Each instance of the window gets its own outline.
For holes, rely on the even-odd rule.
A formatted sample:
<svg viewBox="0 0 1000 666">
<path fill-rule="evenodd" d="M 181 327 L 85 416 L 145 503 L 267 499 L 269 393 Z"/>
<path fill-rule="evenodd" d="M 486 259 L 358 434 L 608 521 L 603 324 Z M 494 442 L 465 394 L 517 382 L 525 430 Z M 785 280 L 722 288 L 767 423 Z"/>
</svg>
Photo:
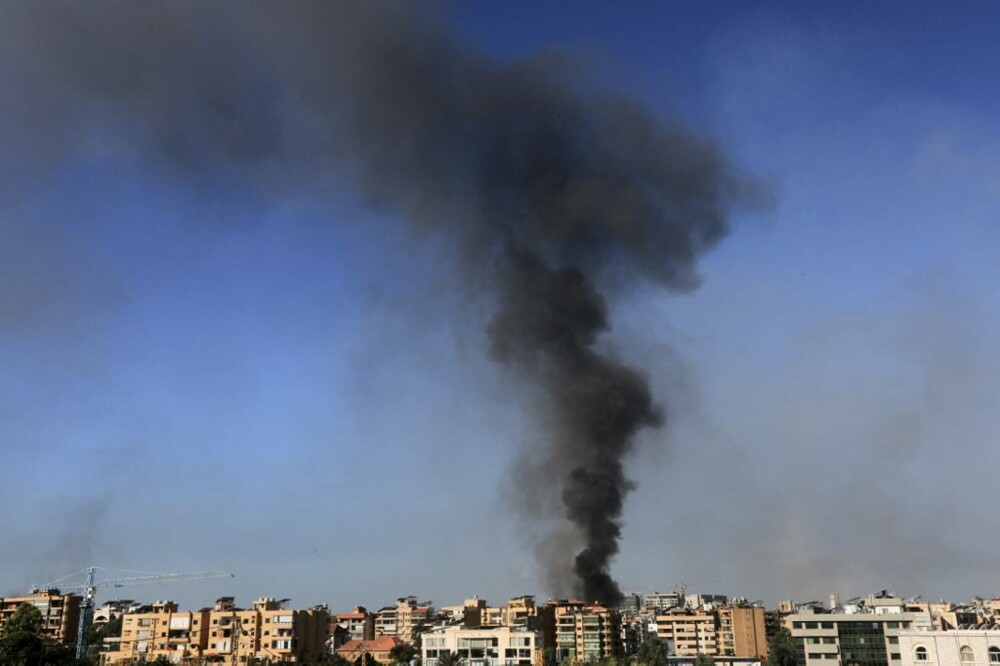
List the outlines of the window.
<svg viewBox="0 0 1000 666">
<path fill-rule="evenodd" d="M 821 628 L 826 629 L 833 629 L 834 627 L 834 623 L 832 622 L 822 622 L 821 624 Z"/>
<path fill-rule="evenodd" d="M 918 646 L 915 650 L 915 661 L 928 661 L 928 656 L 927 649 L 922 646 Z"/>
<path fill-rule="evenodd" d="M 961 646 L 960 653 L 960 658 L 961 662 L 966 663 L 974 662 L 975 660 L 974 653 L 971 647 L 967 646 Z"/>
<path fill-rule="evenodd" d="M 1000 648 L 994 646 L 990 646 L 988 650 L 989 662 L 995 664 L 1000 664 Z"/>
</svg>

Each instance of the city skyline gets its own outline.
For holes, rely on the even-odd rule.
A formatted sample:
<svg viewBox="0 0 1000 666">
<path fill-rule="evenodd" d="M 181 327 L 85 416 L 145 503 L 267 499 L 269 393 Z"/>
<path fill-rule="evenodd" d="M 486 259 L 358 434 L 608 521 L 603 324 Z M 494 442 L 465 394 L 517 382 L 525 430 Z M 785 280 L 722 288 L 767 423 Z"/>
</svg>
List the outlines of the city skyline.
<svg viewBox="0 0 1000 666">
<path fill-rule="evenodd" d="M 0 454 L 4 456 L 0 481 L 0 595 L 17 593 L 90 565 L 158 571 L 232 570 L 236 580 L 148 590 L 177 601 L 232 595 L 250 602 L 261 589 L 308 604 L 425 591 L 458 600 L 471 589 L 492 600 L 549 586 L 535 546 L 543 527 L 512 510 L 529 489 L 515 482 L 519 454 L 539 438 L 529 393 L 486 357 L 495 302 L 460 272 L 453 241 L 435 230 L 409 230 L 394 207 L 349 183 L 350 163 L 298 191 L 289 184 L 303 173 L 272 172 L 266 159 L 248 168 L 224 155 L 189 170 L 189 145 L 239 138 L 225 108 L 207 128 L 157 114 L 167 103 L 156 80 L 85 83 L 67 63 L 99 67 L 101 52 L 90 40 L 134 47 L 139 69 L 156 60 L 170 27 L 185 31 L 185 19 L 164 16 L 146 42 L 131 44 L 128 23 L 96 2 L 80 20 L 92 33 L 59 19 L 69 5 L 12 3 L 0 8 L 0 75 L 15 102 L 0 111 Z M 946 13 L 933 3 L 636 3 L 627 10 L 597 3 L 482 3 L 438 5 L 421 17 L 491 64 L 527 60 L 580 72 L 594 89 L 631 97 L 665 127 L 676 121 L 717 145 L 734 166 L 766 183 L 763 211 L 733 213 L 730 233 L 699 262 L 700 288 L 680 295 L 644 280 L 610 300 L 611 327 L 598 344 L 643 372 L 666 416 L 663 428 L 642 431 L 623 465 L 636 484 L 624 508 L 621 547 L 610 568 L 623 590 L 685 579 L 700 591 L 732 590 L 769 601 L 895 587 L 933 598 L 994 594 L 1000 515 L 990 494 L 1000 462 L 999 282 L 1000 100 L 988 81 L 999 63 L 1000 15 L 995 4 L 974 1 Z M 268 49 L 251 50 L 265 62 L 238 60 L 246 36 L 223 20 L 193 33 L 188 70 L 212 62 L 194 100 L 271 67 Z M 249 77 L 250 129 L 286 111 L 266 104 L 273 91 Z M 151 134 L 178 132 L 159 162 Z M 268 135 L 254 136 L 254 149 L 268 154 Z"/>
</svg>

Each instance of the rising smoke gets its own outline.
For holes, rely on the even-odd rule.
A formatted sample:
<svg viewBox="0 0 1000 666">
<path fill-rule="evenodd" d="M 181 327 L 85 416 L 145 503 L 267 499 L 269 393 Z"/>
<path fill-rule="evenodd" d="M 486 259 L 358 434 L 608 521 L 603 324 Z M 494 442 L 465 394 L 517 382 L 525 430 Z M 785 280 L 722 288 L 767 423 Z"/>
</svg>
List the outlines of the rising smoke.
<svg viewBox="0 0 1000 666">
<path fill-rule="evenodd" d="M 674 290 L 695 288 L 697 258 L 726 235 L 729 210 L 750 199 L 754 186 L 731 169 L 716 147 L 676 126 L 665 127 L 638 104 L 595 89 L 571 62 L 549 54 L 511 63 L 496 62 L 458 42 L 426 8 L 365 2 L 239 3 L 24 3 L 6 9 L 4 52 L 23 65 L 6 73 L 21 103 L 6 112 L 5 125 L 19 127 L 18 138 L 31 133 L 30 150 L 48 160 L 79 151 L 94 136 L 114 136 L 170 175 L 223 187 L 230 182 L 251 183 L 277 197 L 292 192 L 320 196 L 331 178 L 398 212 L 415 226 L 444 233 L 459 247 L 465 279 L 497 299 L 498 309 L 488 331 L 492 357 L 540 391 L 542 443 L 518 484 L 554 486 L 577 551 L 571 560 L 545 563 L 555 591 L 613 604 L 622 596 L 608 568 L 619 547 L 623 504 L 632 486 L 623 467 L 637 431 L 660 424 L 662 415 L 641 372 L 602 350 L 600 337 L 609 327 L 609 299 L 634 280 L 651 280 Z M 572 589 L 561 588 L 571 570 Z"/>
</svg>

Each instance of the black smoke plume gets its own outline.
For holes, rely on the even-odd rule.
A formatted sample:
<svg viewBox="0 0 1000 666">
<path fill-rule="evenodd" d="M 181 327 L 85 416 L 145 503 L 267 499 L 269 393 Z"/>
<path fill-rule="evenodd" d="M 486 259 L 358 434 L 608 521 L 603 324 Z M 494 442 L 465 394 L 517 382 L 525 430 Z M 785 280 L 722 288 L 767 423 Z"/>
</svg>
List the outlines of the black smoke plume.
<svg viewBox="0 0 1000 666">
<path fill-rule="evenodd" d="M 438 10 L 409 3 L 338 2 L 257 3 L 5 2 L 0 52 L 10 101 L 3 112 L 6 170 L 25 172 L 24 161 L 39 167 L 112 138 L 167 174 L 218 191 L 251 185 L 266 196 L 325 196 L 329 185 L 361 190 L 367 199 L 393 208 L 416 226 L 449 235 L 461 250 L 466 281 L 496 295 L 500 307 L 488 331 L 493 357 L 542 390 L 545 442 L 536 474 L 517 482 L 557 487 L 562 517 L 574 527 L 578 549 L 574 562 L 549 563 L 549 571 L 574 571 L 574 594 L 614 605 L 621 596 L 608 568 L 618 550 L 623 504 L 631 486 L 622 465 L 637 432 L 662 420 L 643 375 L 600 349 L 600 335 L 609 328 L 607 298 L 632 281 L 647 279 L 674 289 L 694 288 L 696 259 L 726 234 L 728 210 L 754 190 L 711 144 L 676 126 L 664 126 L 638 104 L 598 90 L 568 59 L 549 53 L 510 63 L 497 62 L 464 45 L 445 30 Z"/>
</svg>

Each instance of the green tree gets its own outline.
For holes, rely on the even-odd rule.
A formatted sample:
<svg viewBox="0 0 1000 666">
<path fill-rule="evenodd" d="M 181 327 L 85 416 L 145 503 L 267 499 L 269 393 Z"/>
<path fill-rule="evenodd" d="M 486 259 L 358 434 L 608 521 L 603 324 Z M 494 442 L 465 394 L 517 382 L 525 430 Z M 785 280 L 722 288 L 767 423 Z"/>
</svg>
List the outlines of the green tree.
<svg viewBox="0 0 1000 666">
<path fill-rule="evenodd" d="M 644 666 L 665 666 L 668 662 L 669 652 L 667 643 L 658 637 L 653 636 L 648 638 L 641 643 L 636 654 L 636 661 Z"/>
<path fill-rule="evenodd" d="M 393 664 L 408 664 L 413 661 L 416 654 L 416 648 L 411 644 L 403 642 L 396 645 L 390 650 L 390 657 Z"/>
<path fill-rule="evenodd" d="M 460 666 L 464 662 L 459 655 L 448 650 L 440 651 L 437 661 L 437 666 Z"/>
<path fill-rule="evenodd" d="M 700 652 L 696 654 L 694 662 L 694 666 L 714 666 L 714 660 L 709 656 Z"/>
<path fill-rule="evenodd" d="M 549 647 L 544 650 L 543 655 L 543 666 L 558 666 L 558 660 L 555 648 Z"/>
<path fill-rule="evenodd" d="M 32 605 L 25 603 L 20 606 L 5 624 L 3 635 L 0 639 L 0 663 L 10 666 L 34 666 L 40 663 L 45 653 L 45 647 L 41 634 L 42 617 L 40 611 Z"/>
<path fill-rule="evenodd" d="M 796 666 L 797 662 L 796 647 L 796 643 L 790 631 L 786 628 L 781 628 L 778 633 L 773 635 L 768 642 L 769 653 L 768 658 L 768 663 L 777 666 Z"/>
</svg>

